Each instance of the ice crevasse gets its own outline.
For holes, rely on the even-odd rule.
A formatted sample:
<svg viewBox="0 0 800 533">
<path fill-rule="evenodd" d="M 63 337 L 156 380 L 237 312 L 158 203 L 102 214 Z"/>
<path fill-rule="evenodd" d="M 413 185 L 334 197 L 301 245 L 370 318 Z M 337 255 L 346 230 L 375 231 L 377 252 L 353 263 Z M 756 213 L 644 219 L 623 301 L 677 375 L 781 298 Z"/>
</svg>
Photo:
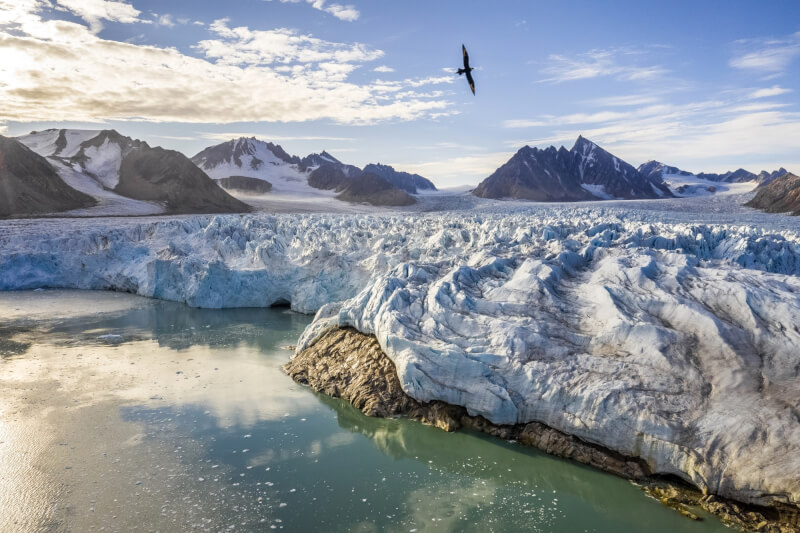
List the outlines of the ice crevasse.
<svg viewBox="0 0 800 533">
<path fill-rule="evenodd" d="M 536 421 L 625 454 L 643 458 L 654 472 L 677 475 L 710 492 L 752 503 L 800 503 L 800 240 L 797 232 L 734 226 L 663 223 L 590 209 L 553 209 L 527 213 L 384 216 L 316 215 L 190 217 L 141 223 L 77 221 L 56 233 L 45 223 L 25 223 L 0 234 L 0 289 L 59 287 L 120 290 L 207 307 L 263 306 L 287 299 L 298 312 L 319 312 L 298 343 L 301 350 L 328 328 L 348 326 L 376 336 L 386 354 L 395 362 L 404 391 L 420 401 L 442 400 L 501 424 Z"/>
</svg>

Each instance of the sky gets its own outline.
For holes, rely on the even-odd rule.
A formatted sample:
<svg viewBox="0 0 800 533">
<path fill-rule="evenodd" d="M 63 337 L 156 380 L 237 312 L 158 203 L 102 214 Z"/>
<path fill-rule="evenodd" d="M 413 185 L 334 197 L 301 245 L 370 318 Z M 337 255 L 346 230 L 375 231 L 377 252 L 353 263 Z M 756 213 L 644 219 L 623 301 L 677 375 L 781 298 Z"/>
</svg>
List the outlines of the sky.
<svg viewBox="0 0 800 533">
<path fill-rule="evenodd" d="M 377 162 L 424 175 L 441 187 L 479 183 L 523 146 L 572 146 L 579 133 L 635 166 L 652 159 L 695 172 L 720 172 L 737 168 L 800 171 L 800 1 L 568 1 L 276 0 L 0 0 L 0 134 L 13 136 L 52 127 L 113 128 L 123 134 L 193 156 L 203 148 L 242 135 L 279 143 L 290 153 L 301 156 L 326 150 L 344 162 L 360 166 Z M 461 64 L 461 43 L 469 49 L 477 95 L 454 72 Z"/>
</svg>

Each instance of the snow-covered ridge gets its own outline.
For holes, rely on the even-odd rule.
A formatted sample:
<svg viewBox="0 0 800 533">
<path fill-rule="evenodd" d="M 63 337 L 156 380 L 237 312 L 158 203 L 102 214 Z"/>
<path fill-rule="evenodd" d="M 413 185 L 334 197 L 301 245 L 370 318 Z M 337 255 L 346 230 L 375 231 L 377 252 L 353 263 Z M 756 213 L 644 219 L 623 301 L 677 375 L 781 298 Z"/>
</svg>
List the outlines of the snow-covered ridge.
<svg viewBox="0 0 800 533">
<path fill-rule="evenodd" d="M 458 404 L 499 424 L 535 420 L 623 453 L 644 458 L 654 471 L 678 475 L 715 493 L 754 503 L 800 502 L 800 388 L 800 232 L 737 226 L 647 222 L 640 213 L 587 208 L 557 208 L 501 214 L 375 216 L 317 215 L 190 217 L 144 223 L 99 221 L 94 225 L 19 221 L 0 234 L 0 290 L 55 287 L 120 290 L 207 307 L 262 306 L 286 300 L 299 312 L 321 311 L 300 342 L 301 348 L 327 327 L 349 326 L 374 334 L 396 366 L 405 391 L 418 400 L 437 399 Z"/>
</svg>

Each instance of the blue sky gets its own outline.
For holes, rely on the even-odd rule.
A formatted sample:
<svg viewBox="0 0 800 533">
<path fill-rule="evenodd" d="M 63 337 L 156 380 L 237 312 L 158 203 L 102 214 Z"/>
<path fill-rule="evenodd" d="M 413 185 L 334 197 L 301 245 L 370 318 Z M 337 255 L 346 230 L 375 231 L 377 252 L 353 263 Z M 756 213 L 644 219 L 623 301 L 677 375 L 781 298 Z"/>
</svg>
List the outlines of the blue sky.
<svg viewBox="0 0 800 533">
<path fill-rule="evenodd" d="M 200 1 L 176 0 L 0 0 L 0 133 L 16 135 L 47 127 L 114 127 L 122 133 L 192 155 L 204 147 L 237 135 L 252 135 L 281 144 L 290 153 L 301 155 L 325 149 L 350 164 L 381 162 L 426 175 L 442 186 L 479 182 L 523 145 L 571 145 L 579 132 L 636 166 L 652 158 L 693 171 L 720 171 L 742 167 L 755 171 L 783 166 L 800 173 L 800 1 L 641 2 L 484 2 L 269 0 Z M 476 68 L 477 96 L 451 71 L 460 65 L 460 43 L 466 43 Z"/>
</svg>

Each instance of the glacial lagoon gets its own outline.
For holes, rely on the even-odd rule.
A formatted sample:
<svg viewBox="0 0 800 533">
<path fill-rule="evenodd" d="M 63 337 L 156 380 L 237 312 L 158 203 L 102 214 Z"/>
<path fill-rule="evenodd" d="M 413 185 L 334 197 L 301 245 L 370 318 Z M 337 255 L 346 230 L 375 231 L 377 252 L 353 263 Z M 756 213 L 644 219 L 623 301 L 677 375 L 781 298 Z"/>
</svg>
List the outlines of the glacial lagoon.
<svg viewBox="0 0 800 533">
<path fill-rule="evenodd" d="M 0 292 L 0 510 L 0 531 L 436 531 L 595 531 L 701 532 L 728 531 L 717 519 L 698 510 L 704 521 L 693 522 L 646 496 L 640 488 L 625 480 L 515 444 L 468 432 L 449 433 L 411 421 L 368 418 L 343 401 L 320 396 L 290 380 L 280 368 L 291 355 L 285 346 L 293 344 L 312 317 L 281 308 L 209 310 L 119 293 L 61 290 Z"/>
</svg>

